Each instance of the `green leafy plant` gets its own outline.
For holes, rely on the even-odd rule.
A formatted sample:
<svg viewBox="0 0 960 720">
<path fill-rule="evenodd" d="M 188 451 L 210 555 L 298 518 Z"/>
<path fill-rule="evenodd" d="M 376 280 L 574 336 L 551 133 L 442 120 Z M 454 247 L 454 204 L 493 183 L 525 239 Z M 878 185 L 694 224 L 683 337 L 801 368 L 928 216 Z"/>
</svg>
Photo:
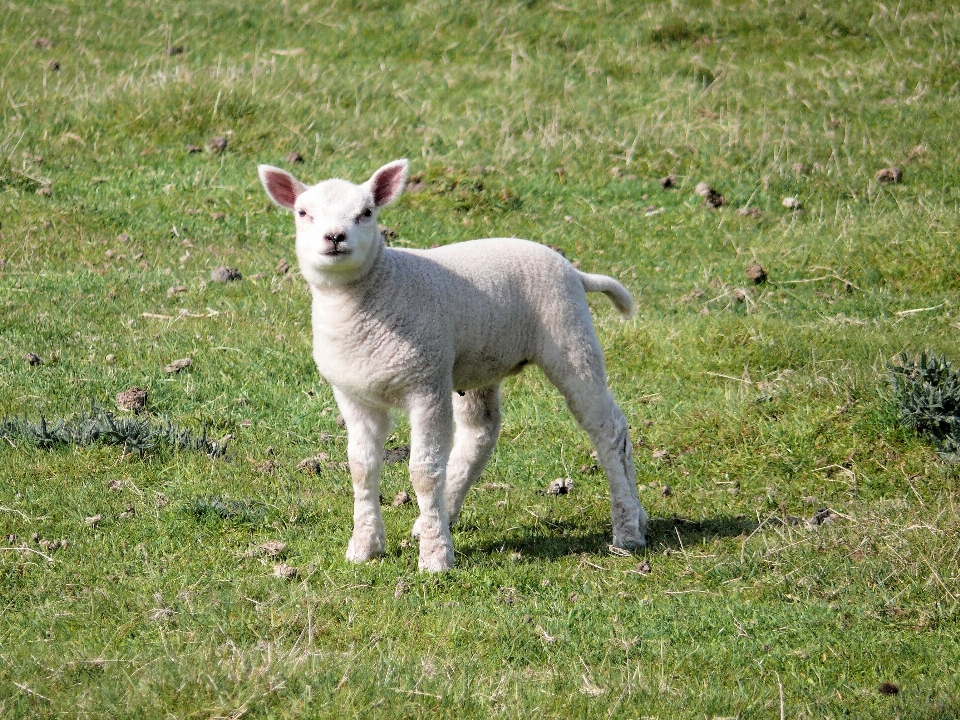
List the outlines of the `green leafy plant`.
<svg viewBox="0 0 960 720">
<path fill-rule="evenodd" d="M 896 357 L 897 364 L 892 363 L 888 365 L 890 380 L 898 406 L 899 419 L 904 426 L 913 429 L 919 434 L 930 438 L 936 443 L 939 453 L 953 463 L 960 457 L 960 372 L 942 355 L 928 354 L 925 350 L 915 361 L 904 353 Z"/>
</svg>

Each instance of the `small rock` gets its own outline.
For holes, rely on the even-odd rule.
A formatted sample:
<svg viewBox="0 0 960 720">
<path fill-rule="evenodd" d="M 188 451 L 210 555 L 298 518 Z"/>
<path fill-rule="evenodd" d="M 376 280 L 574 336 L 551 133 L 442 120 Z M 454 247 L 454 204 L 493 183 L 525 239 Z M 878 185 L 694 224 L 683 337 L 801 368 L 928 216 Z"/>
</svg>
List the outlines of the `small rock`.
<svg viewBox="0 0 960 720">
<path fill-rule="evenodd" d="M 315 457 L 309 457 L 297 464 L 296 469 L 300 472 L 310 475 L 317 475 L 321 473 L 322 469 L 322 463 Z"/>
<path fill-rule="evenodd" d="M 664 485 L 661 490 L 661 496 L 664 497 L 669 497 L 672 495 L 672 491 L 670 486 L 668 485 Z"/>
<path fill-rule="evenodd" d="M 275 273 L 278 275 L 284 275 L 288 273 L 290 269 L 290 265 L 286 259 L 281 259 L 278 263 L 275 268 Z"/>
<path fill-rule="evenodd" d="M 202 147 L 192 144 L 186 144 L 185 149 L 189 154 L 193 154 L 200 153 L 203 151 Z"/>
<path fill-rule="evenodd" d="M 28 365 L 33 366 L 39 365 L 43 363 L 42 358 L 38 354 L 29 352 L 23 355 L 23 359 L 27 362 Z"/>
<path fill-rule="evenodd" d="M 296 578 L 298 571 L 296 568 L 285 563 L 280 563 L 274 566 L 273 573 L 275 577 L 285 580 L 290 580 Z"/>
<path fill-rule="evenodd" d="M 228 142 L 226 138 L 222 136 L 216 136 L 210 140 L 208 147 L 213 154 L 221 154 L 226 149 Z"/>
<path fill-rule="evenodd" d="M 61 67 L 58 60 L 54 59 L 49 61 L 45 66 L 47 71 L 54 72 L 60 71 Z"/>
<path fill-rule="evenodd" d="M 182 358 L 174 361 L 164 367 L 164 371 L 169 374 L 178 373 L 192 365 L 193 363 L 191 358 Z"/>
<path fill-rule="evenodd" d="M 290 151 L 286 156 L 286 162 L 292 164 L 303 164 L 304 160 L 303 156 L 299 152 L 295 151 Z"/>
<path fill-rule="evenodd" d="M 746 276 L 755 284 L 763 284 L 768 280 L 767 275 L 763 267 L 759 263 L 755 263 L 746 268 Z"/>
<path fill-rule="evenodd" d="M 569 494 L 568 493 L 573 489 L 574 483 L 571 478 L 557 478 L 549 483 L 546 494 L 556 496 Z"/>
<path fill-rule="evenodd" d="M 395 497 L 392 503 L 393 507 L 399 507 L 407 504 L 411 502 L 410 496 L 405 490 L 401 490 Z"/>
<path fill-rule="evenodd" d="M 782 205 L 786 208 L 792 210 L 799 210 L 802 206 L 800 202 L 797 198 L 793 197 L 785 197 L 782 201 Z"/>
<path fill-rule="evenodd" d="M 660 178 L 659 183 L 662 189 L 668 189 L 676 187 L 676 176 L 672 174 L 667 175 L 667 176 Z"/>
<path fill-rule="evenodd" d="M 879 170 L 876 174 L 875 179 L 881 183 L 896 184 L 902 182 L 902 170 L 898 167 L 893 166 Z"/>
<path fill-rule="evenodd" d="M 231 268 L 224 266 L 217 266 L 211 273 L 211 277 L 212 281 L 222 283 L 237 281 L 241 280 L 242 276 L 239 270 L 235 268 Z"/>
<path fill-rule="evenodd" d="M 137 412 L 141 412 L 146 408 L 148 396 L 147 390 L 134 386 L 127 390 L 120 393 L 116 396 L 116 403 L 121 410 L 127 410 Z"/>
<path fill-rule="evenodd" d="M 644 575 L 650 574 L 652 569 L 649 560 L 643 560 L 636 566 L 635 572 L 639 574 Z"/>
<path fill-rule="evenodd" d="M 96 514 L 96 515 L 85 517 L 84 521 L 87 525 L 91 526 L 95 526 L 101 522 L 102 518 L 102 514 Z"/>
<path fill-rule="evenodd" d="M 166 55 L 170 56 L 174 56 L 178 55 L 183 54 L 184 50 L 184 46 L 167 46 L 164 51 Z"/>
<path fill-rule="evenodd" d="M 895 684 L 886 680 L 885 682 L 881 684 L 878 690 L 881 695 L 890 696 L 896 695 L 900 693 L 899 687 Z"/>
<path fill-rule="evenodd" d="M 187 287 L 183 285 L 176 285 L 168 288 L 167 293 L 168 298 L 171 298 L 179 294 L 183 293 L 187 291 Z"/>
</svg>

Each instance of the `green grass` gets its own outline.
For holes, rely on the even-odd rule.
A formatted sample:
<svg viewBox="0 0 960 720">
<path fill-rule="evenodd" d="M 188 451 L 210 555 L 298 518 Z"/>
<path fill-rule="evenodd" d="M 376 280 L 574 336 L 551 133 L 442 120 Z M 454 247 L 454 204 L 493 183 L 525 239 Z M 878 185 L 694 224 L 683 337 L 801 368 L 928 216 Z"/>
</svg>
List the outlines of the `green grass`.
<svg viewBox="0 0 960 720">
<path fill-rule="evenodd" d="M 22 440 L 0 440 L 0 717 L 278 717 L 954 718 L 960 715 L 960 515 L 956 468 L 938 457 L 935 445 L 899 426 L 885 367 L 898 353 L 928 350 L 958 361 L 960 170 L 955 127 L 960 111 L 960 14 L 945 3 L 767 2 L 317 2 L 7 2 L 0 10 L 0 416 L 76 418 L 135 384 L 149 391 L 149 420 L 231 440 L 226 460 L 159 444 L 140 456 L 103 443 L 42 449 Z M 616 275 L 636 294 L 638 317 L 622 324 L 603 298 L 591 300 L 614 391 L 634 430 L 640 495 L 652 517 L 651 547 L 637 558 L 611 554 L 605 479 L 589 469 L 591 448 L 544 377 L 534 369 L 506 383 L 502 439 L 454 534 L 458 568 L 442 577 L 417 574 L 412 505 L 384 508 L 390 550 L 383 560 L 357 567 L 343 561 L 353 510 L 333 395 L 311 364 L 308 298 L 300 278 L 273 271 L 280 259 L 293 260 L 292 222 L 265 199 L 254 170 L 260 162 L 282 165 L 292 149 L 306 158 L 294 171 L 308 183 L 336 175 L 360 181 L 386 161 L 407 156 L 424 184 L 380 217 L 411 248 L 480 237 L 518 235 L 558 246 L 587 270 Z M 692 190 L 702 180 L 716 187 L 730 205 L 708 211 Z M 409 487 L 404 463 L 384 471 L 384 498 Z M 296 472 L 297 462 L 322 451 L 333 465 L 315 478 Z M 242 270 L 241 282 L 212 284 L 209 271 L 222 263 Z M 549 480 L 570 475 L 577 482 L 570 496 L 544 496 Z M 902 184 L 879 185 L 875 172 L 894 163 L 904 169 Z M 185 151 L 218 135 L 229 139 L 225 153 Z M 755 287 L 743 271 L 757 261 L 770 279 Z M 407 424 L 399 418 L 389 446 L 408 443 Z M 832 523 L 806 525 L 822 506 L 837 513 Z M 189 355 L 192 367 L 169 376 L 163 366 Z M 298 569 L 291 581 L 273 577 L 279 561 Z M 276 557 L 257 550 L 268 539 L 286 543 Z M 680 187 L 662 191 L 657 180 L 670 172 Z M 802 214 L 781 206 L 786 195 L 800 199 Z"/>
</svg>

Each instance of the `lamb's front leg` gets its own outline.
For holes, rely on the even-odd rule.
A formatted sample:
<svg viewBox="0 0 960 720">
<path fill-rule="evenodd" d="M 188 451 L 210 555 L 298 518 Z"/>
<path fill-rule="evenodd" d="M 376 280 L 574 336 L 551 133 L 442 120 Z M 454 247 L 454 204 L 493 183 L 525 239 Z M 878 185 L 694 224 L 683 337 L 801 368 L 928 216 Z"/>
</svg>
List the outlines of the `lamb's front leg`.
<svg viewBox="0 0 960 720">
<path fill-rule="evenodd" d="M 380 508 L 380 473 L 383 461 L 383 450 L 389 427 L 389 419 L 386 411 L 362 405 L 335 389 L 334 393 L 348 432 L 348 458 L 354 493 L 354 525 L 353 532 L 346 554 L 347 560 L 359 563 L 383 554 L 386 548 L 385 530 Z"/>
<path fill-rule="evenodd" d="M 415 525 L 414 533 L 420 537 L 419 569 L 433 572 L 453 568 L 454 554 L 445 499 L 446 467 L 450 452 L 453 419 L 450 390 L 425 397 L 414 398 L 409 405 L 411 432 L 411 446 L 410 469 L 412 484 L 417 496 L 420 513 Z"/>
</svg>

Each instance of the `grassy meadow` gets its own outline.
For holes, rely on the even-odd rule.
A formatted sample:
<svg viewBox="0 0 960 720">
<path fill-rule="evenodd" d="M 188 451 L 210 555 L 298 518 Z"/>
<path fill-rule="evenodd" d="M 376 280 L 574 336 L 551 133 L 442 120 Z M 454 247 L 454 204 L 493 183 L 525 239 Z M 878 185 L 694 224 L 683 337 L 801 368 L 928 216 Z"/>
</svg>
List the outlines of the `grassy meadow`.
<svg viewBox="0 0 960 720">
<path fill-rule="evenodd" d="M 0 718 L 344 718 L 960 718 L 960 519 L 958 473 L 930 442 L 899 426 L 886 363 L 928 349 L 960 362 L 960 153 L 960 12 L 948 3 L 752 0 L 454 2 L 10 0 L 0 8 L 0 414 L 7 426 L 81 419 L 100 408 L 130 422 L 114 398 L 135 385 L 149 392 L 143 423 L 229 442 L 223 457 L 156 439 L 134 453 L 109 443 L 34 442 L 25 436 L 0 438 Z M 591 299 L 614 393 L 632 425 L 640 496 L 652 518 L 649 548 L 635 557 L 611 552 L 607 484 L 560 396 L 535 369 L 505 382 L 502 439 L 454 530 L 457 568 L 441 576 L 417 573 L 417 545 L 407 540 L 416 504 L 392 506 L 394 495 L 410 488 L 403 460 L 385 466 L 383 488 L 388 554 L 360 567 L 343 560 L 353 515 L 345 442 L 331 393 L 312 365 L 308 294 L 293 265 L 292 219 L 269 203 L 255 174 L 258 162 L 287 167 L 308 183 L 336 175 L 361 182 L 383 163 L 401 156 L 411 160 L 412 187 L 379 221 L 396 231 L 395 246 L 424 248 L 483 236 L 520 236 L 556 246 L 586 270 L 616 276 L 635 294 L 638 314 L 624 323 L 603 296 Z M 727 201 L 714 210 L 694 190 L 705 181 Z M 389 449 L 409 443 L 407 421 L 398 416 Z M 241 280 L 215 283 L 210 272 L 223 265 L 240 270 Z M 569 495 L 546 495 L 550 480 L 573 478 Z M 320 474 L 301 473 L 297 464 L 321 453 Z M 895 165 L 902 181 L 881 183 L 875 173 Z M 164 366 L 189 356 L 193 365 L 174 374 Z M 757 263 L 768 278 L 757 285 L 745 271 Z"/>
</svg>

